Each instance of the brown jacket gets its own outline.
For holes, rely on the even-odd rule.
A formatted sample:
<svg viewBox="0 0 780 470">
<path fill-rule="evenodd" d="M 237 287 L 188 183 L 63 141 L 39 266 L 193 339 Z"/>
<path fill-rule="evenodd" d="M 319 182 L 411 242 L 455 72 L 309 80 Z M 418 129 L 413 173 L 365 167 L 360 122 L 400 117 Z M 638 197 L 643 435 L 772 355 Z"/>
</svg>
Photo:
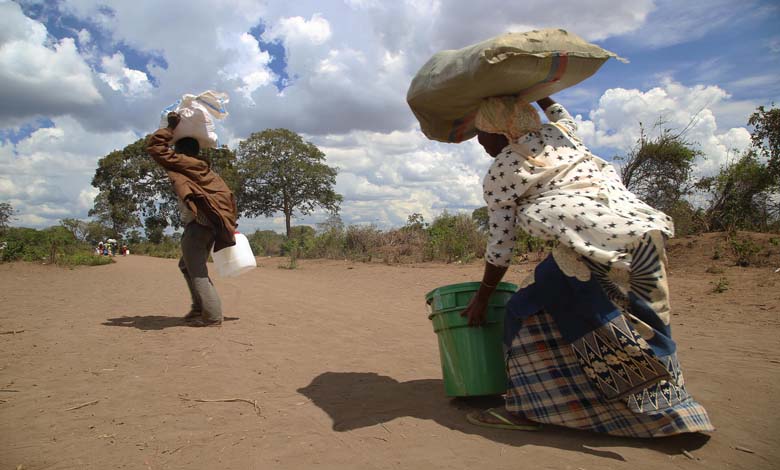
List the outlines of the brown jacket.
<svg viewBox="0 0 780 470">
<path fill-rule="evenodd" d="M 235 245 L 235 232 L 238 214 L 234 195 L 221 177 L 211 170 L 206 162 L 184 154 L 177 154 L 170 146 L 173 133 L 168 127 L 159 129 L 148 138 L 147 145 L 147 151 L 157 163 L 165 169 L 170 179 L 175 193 L 193 212 L 197 216 L 202 211 L 216 228 L 216 236 L 214 251 L 230 246 Z"/>
</svg>

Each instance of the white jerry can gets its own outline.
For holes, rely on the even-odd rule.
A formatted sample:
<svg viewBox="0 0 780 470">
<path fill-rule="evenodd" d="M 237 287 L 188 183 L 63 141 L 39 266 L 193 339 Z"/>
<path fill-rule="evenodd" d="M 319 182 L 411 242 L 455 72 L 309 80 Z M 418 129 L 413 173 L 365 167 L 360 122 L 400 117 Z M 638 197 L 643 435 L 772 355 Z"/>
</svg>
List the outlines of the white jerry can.
<svg viewBox="0 0 780 470">
<path fill-rule="evenodd" d="M 248 240 L 245 235 L 237 232 L 235 234 L 236 245 L 224 248 L 216 252 L 212 251 L 211 255 L 217 270 L 219 277 L 236 277 L 257 267 L 256 261 Z"/>
</svg>

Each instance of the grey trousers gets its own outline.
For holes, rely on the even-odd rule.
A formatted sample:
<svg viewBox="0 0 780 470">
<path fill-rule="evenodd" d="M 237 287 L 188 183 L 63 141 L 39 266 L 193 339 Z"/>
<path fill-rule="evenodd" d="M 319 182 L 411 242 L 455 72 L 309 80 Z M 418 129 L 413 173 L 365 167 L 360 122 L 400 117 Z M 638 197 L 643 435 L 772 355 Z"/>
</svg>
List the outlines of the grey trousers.
<svg viewBox="0 0 780 470">
<path fill-rule="evenodd" d="M 192 300 L 192 310 L 201 312 L 204 319 L 208 321 L 221 321 L 223 316 L 220 299 L 213 284 L 208 275 L 207 262 L 210 252 L 215 240 L 215 229 L 201 225 L 196 222 L 192 222 L 186 225 L 181 240 L 182 256 L 179 262 L 179 267 L 188 285 Z"/>
</svg>

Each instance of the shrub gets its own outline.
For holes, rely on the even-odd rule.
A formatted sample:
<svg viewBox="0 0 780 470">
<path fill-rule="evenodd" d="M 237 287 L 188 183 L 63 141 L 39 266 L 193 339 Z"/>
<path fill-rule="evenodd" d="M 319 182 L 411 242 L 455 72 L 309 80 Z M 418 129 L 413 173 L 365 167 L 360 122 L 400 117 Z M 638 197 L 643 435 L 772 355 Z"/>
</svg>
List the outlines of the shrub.
<svg viewBox="0 0 780 470">
<path fill-rule="evenodd" d="M 736 264 L 739 266 L 745 267 L 756 264 L 757 256 L 761 250 L 761 246 L 749 238 L 735 238 L 731 240 L 731 247 L 736 259 Z"/>
<path fill-rule="evenodd" d="M 361 261 L 370 261 L 379 255 L 381 246 L 383 242 L 383 233 L 372 224 L 363 226 L 352 225 L 347 228 L 345 236 L 345 251 L 348 258 Z"/>
<path fill-rule="evenodd" d="M 675 236 L 680 237 L 691 235 L 699 234 L 707 230 L 706 214 L 704 210 L 700 208 L 695 208 L 690 202 L 681 199 L 670 207 L 666 209 L 666 214 L 673 219 L 675 231 Z"/>
<path fill-rule="evenodd" d="M 408 225 L 399 229 L 391 230 L 383 234 L 383 244 L 379 254 L 385 263 L 414 262 L 421 262 L 426 260 L 426 251 L 429 241 L 429 237 L 427 231 L 420 225 L 415 224 L 413 225 Z"/>
<path fill-rule="evenodd" d="M 13 227 L 7 229 L 1 240 L 5 243 L 5 247 L 2 251 L 2 261 L 6 262 L 19 260 L 30 261 L 39 261 L 46 260 L 50 254 L 51 244 L 47 242 L 46 235 L 43 231 L 27 228 L 17 228 Z"/>
<path fill-rule="evenodd" d="M 100 256 L 90 253 L 77 253 L 70 255 L 64 255 L 58 260 L 58 264 L 71 267 L 80 265 L 91 266 L 107 265 L 115 262 L 113 258 L 108 256 Z"/>
<path fill-rule="evenodd" d="M 720 246 L 716 246 L 714 249 L 713 253 L 711 258 L 714 260 L 718 260 L 720 259 L 722 255 Z"/>
<path fill-rule="evenodd" d="M 152 256 L 155 257 L 171 259 L 178 259 L 181 255 L 180 242 L 172 236 L 164 236 L 159 243 L 154 243 L 147 241 L 130 245 L 129 248 L 132 254 Z"/>
<path fill-rule="evenodd" d="M 280 256 L 283 250 L 282 246 L 285 241 L 286 237 L 271 230 L 258 230 L 247 237 L 253 252 L 257 256 Z"/>
<path fill-rule="evenodd" d="M 311 257 L 315 243 L 315 230 L 309 226 L 296 226 L 291 228 L 290 233 L 290 237 L 285 239 L 285 241 L 282 245 L 282 254 L 284 254 L 294 258 L 304 258 Z"/>
<path fill-rule="evenodd" d="M 532 253 L 536 253 L 541 256 L 544 252 L 549 251 L 558 243 L 554 241 L 548 241 L 531 235 L 523 230 L 518 228 L 516 234 L 516 240 L 514 252 L 514 256 L 522 256 L 527 260 L 527 256 L 523 256 Z"/>
<path fill-rule="evenodd" d="M 465 214 L 450 215 L 446 210 L 440 215 L 435 218 L 428 229 L 429 259 L 449 262 L 456 261 L 466 262 L 484 254 L 486 243 L 486 235 L 480 231 L 476 222 L 469 216 Z"/>
<path fill-rule="evenodd" d="M 281 269 L 296 269 L 298 266 L 298 241 L 294 239 L 285 241 L 285 249 L 290 257 L 287 264 L 280 264 L 279 267 Z"/>
<path fill-rule="evenodd" d="M 313 245 L 309 256 L 318 258 L 339 259 L 343 259 L 346 254 L 346 234 L 343 227 L 332 227 L 316 235 L 313 241 Z"/>
<path fill-rule="evenodd" d="M 56 226 L 41 230 L 26 228 L 8 228 L 0 239 L 0 243 L 5 247 L 0 252 L 0 261 L 4 262 L 17 261 L 43 262 L 68 266 L 109 264 L 112 260 L 93 255 L 92 248 L 89 244 L 78 241 L 69 230 L 61 226 Z"/>
<path fill-rule="evenodd" d="M 729 282 L 725 277 L 721 277 L 717 282 L 713 283 L 714 285 L 713 289 L 713 293 L 722 293 L 728 290 Z"/>
</svg>

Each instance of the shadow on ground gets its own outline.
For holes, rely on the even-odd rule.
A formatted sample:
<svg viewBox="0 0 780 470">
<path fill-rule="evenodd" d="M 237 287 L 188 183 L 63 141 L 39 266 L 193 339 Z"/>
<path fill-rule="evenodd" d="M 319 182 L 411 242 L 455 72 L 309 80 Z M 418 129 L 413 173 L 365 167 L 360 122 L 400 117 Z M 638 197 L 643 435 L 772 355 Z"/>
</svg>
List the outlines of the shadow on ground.
<svg viewBox="0 0 780 470">
<path fill-rule="evenodd" d="M 147 315 L 143 316 L 123 316 L 115 318 L 110 318 L 101 324 L 107 326 L 132 327 L 142 330 L 161 330 L 174 327 L 187 327 L 191 326 L 180 317 L 156 315 Z M 237 321 L 238 317 L 224 317 L 223 322 Z"/>
<path fill-rule="evenodd" d="M 485 397 L 473 399 L 450 399 L 444 395 L 443 380 L 434 379 L 399 382 L 392 378 L 374 373 L 338 372 L 327 372 L 318 376 L 307 386 L 298 390 L 329 415 L 333 422 L 332 429 L 338 432 L 373 426 L 405 416 L 434 421 L 447 428 L 468 434 L 477 435 L 506 445 L 517 446 L 531 445 L 557 448 L 622 461 L 626 461 L 619 453 L 607 450 L 599 450 L 598 447 L 621 447 L 646 448 L 672 455 L 679 455 L 684 450 L 695 450 L 701 447 L 709 440 L 709 436 L 702 434 L 692 434 L 656 439 L 638 439 L 622 438 L 546 425 L 542 431 L 536 432 L 510 431 L 478 427 L 466 422 L 465 414 L 471 410 L 503 405 L 502 397 Z"/>
</svg>

